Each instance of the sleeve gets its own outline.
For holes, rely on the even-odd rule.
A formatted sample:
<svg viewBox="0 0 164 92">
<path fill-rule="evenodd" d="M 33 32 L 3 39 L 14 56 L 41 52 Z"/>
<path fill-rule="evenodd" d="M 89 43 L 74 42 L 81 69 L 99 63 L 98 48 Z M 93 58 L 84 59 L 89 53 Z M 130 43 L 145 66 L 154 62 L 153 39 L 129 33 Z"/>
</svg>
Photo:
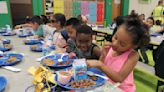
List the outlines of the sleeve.
<svg viewBox="0 0 164 92">
<path fill-rule="evenodd" d="M 58 37 L 56 40 L 56 45 L 61 48 L 65 47 L 67 45 L 66 41 L 62 36 L 60 33 Z"/>
<path fill-rule="evenodd" d="M 42 26 L 39 26 L 38 30 L 34 33 L 40 37 L 43 37 L 43 30 Z"/>
<path fill-rule="evenodd" d="M 67 42 L 68 48 L 67 46 L 66 52 L 71 53 L 69 52 L 74 52 L 75 50 L 75 43 L 70 39 L 69 38 Z"/>
</svg>

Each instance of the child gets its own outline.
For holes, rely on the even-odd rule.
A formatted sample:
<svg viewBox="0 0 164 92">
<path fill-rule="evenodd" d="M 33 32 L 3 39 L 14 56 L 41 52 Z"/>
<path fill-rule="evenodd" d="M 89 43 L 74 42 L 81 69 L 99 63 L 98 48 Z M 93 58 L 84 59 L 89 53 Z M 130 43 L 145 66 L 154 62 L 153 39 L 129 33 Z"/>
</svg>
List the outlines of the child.
<svg viewBox="0 0 164 92">
<path fill-rule="evenodd" d="M 141 22 L 145 22 L 145 14 L 141 14 L 140 13 L 139 18 Z"/>
<path fill-rule="evenodd" d="M 81 23 L 82 24 L 87 24 L 88 22 L 88 18 L 86 16 L 82 15 L 78 15 L 77 17 Z"/>
<path fill-rule="evenodd" d="M 76 52 L 76 53 L 78 57 L 79 58 L 94 59 L 99 59 L 99 58 L 101 54 L 100 48 L 96 45 L 92 43 L 92 30 L 93 32 L 92 28 L 86 25 L 82 25 L 77 28 L 76 41 L 76 45 L 78 49 Z"/>
<path fill-rule="evenodd" d="M 43 37 L 43 27 L 42 26 L 43 22 L 40 16 L 35 16 L 31 18 L 31 27 L 33 28 L 34 32 L 37 37 Z"/>
<path fill-rule="evenodd" d="M 68 32 L 69 40 L 68 38 L 67 44 L 68 46 L 66 50 L 68 53 L 73 52 L 76 50 L 76 45 L 75 41 L 76 37 L 76 33 L 77 29 L 80 25 L 80 21 L 76 18 L 70 18 L 70 19 L 66 21 L 66 28 Z"/>
<path fill-rule="evenodd" d="M 25 27 L 31 27 L 30 23 L 31 21 L 31 17 L 27 16 L 26 15 L 25 22 L 24 24 L 20 24 L 15 26 L 14 29 L 19 29 Z"/>
<path fill-rule="evenodd" d="M 43 37 L 46 39 L 50 39 L 48 38 L 52 39 L 53 35 L 53 34 L 56 29 L 55 27 L 50 27 L 52 26 L 48 24 L 51 24 L 49 23 L 49 19 L 46 17 L 48 16 L 42 15 L 40 16 L 44 24 L 42 25 L 43 29 Z"/>
<path fill-rule="evenodd" d="M 52 24 L 54 28 L 55 26 L 56 30 L 54 31 L 53 38 L 53 43 L 56 44 L 59 48 L 63 48 L 68 44 L 66 42 L 68 38 L 68 36 L 67 32 L 64 27 L 65 27 L 65 24 L 66 20 L 65 15 L 64 15 L 60 13 L 56 13 L 53 17 Z"/>
<path fill-rule="evenodd" d="M 122 84 L 118 87 L 120 88 L 125 92 L 135 92 L 135 88 L 133 74 L 133 70 L 139 58 L 139 54 L 134 50 L 135 48 L 140 47 L 149 43 L 150 39 L 148 33 L 147 34 L 147 29 L 143 27 L 140 21 L 141 20 L 134 19 L 136 20 L 131 20 L 127 21 L 119 26 L 117 30 L 112 39 L 112 43 L 111 44 L 107 44 L 104 46 L 102 54 L 100 60 L 102 62 L 95 62 L 95 60 L 88 60 L 87 63 L 89 67 L 94 67 L 98 68 L 102 71 L 110 78 L 109 81 L 114 82 L 119 82 Z M 130 19 L 132 19 L 131 17 Z"/>
<path fill-rule="evenodd" d="M 17 34 L 18 34 L 18 35 L 22 33 L 20 30 L 24 29 L 26 30 L 22 32 L 24 33 L 28 33 L 26 34 L 31 33 L 33 33 L 33 30 L 31 26 L 31 19 L 28 15 L 25 20 L 25 23 L 23 24 L 17 25 L 15 26 L 13 31 Z"/>
</svg>

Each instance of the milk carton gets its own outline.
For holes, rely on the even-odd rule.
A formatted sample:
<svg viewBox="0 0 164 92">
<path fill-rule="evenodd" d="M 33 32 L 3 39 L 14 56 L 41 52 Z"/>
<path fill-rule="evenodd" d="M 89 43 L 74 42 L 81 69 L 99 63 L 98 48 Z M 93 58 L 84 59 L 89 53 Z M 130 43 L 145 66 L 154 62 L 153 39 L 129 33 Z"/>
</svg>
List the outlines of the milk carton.
<svg viewBox="0 0 164 92">
<path fill-rule="evenodd" d="M 86 71 L 87 73 L 87 69 L 86 60 L 84 59 L 75 59 L 73 63 L 74 73 L 74 77 L 75 81 L 86 79 L 87 79 L 87 76 L 88 78 Z"/>
</svg>

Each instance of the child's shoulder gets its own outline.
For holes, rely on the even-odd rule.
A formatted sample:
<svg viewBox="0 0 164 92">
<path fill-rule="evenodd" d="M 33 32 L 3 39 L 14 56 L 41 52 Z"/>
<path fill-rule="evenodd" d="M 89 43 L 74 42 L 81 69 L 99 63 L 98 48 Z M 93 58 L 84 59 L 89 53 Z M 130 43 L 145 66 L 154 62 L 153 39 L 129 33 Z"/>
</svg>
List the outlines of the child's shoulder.
<svg viewBox="0 0 164 92">
<path fill-rule="evenodd" d="M 92 54 L 98 56 L 99 58 L 101 54 L 101 50 L 99 46 L 95 44 L 92 44 Z"/>
<path fill-rule="evenodd" d="M 91 47 L 93 51 L 96 50 L 100 50 L 100 47 L 97 45 L 93 43 L 92 42 L 92 47 Z"/>
<path fill-rule="evenodd" d="M 129 59 L 138 60 L 139 58 L 139 53 L 137 52 L 138 51 L 132 50 L 129 55 L 128 57 Z"/>
</svg>

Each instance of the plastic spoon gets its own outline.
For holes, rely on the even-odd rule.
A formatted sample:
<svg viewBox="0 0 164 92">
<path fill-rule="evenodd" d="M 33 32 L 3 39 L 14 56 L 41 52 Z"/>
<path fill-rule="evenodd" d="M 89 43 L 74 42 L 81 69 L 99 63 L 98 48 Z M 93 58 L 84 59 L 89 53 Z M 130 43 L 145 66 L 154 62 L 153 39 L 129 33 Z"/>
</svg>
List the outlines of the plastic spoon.
<svg viewBox="0 0 164 92">
<path fill-rule="evenodd" d="M 110 79 L 109 78 L 105 76 L 91 72 L 92 71 L 87 71 L 87 73 L 88 75 L 100 77 L 106 80 Z"/>
</svg>

